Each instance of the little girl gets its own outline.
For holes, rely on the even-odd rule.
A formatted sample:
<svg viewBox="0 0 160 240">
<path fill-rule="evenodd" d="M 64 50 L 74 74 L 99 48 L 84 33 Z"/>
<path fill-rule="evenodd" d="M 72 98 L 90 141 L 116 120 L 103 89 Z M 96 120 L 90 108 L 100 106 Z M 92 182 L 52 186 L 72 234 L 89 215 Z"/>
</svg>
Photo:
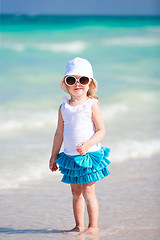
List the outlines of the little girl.
<svg viewBox="0 0 160 240">
<path fill-rule="evenodd" d="M 57 129 L 55 134 L 52 152 L 49 164 L 50 170 L 53 172 L 58 169 L 57 164 L 59 165 L 59 169 L 63 175 L 62 182 L 70 184 L 73 197 L 73 209 L 76 225 L 70 232 L 81 232 L 81 234 L 95 234 L 98 230 L 98 204 L 95 192 L 95 182 L 102 179 L 109 174 L 107 167 L 110 162 L 107 158 L 111 149 L 102 147 L 99 141 L 105 136 L 105 129 L 101 112 L 98 105 L 98 98 L 94 96 L 97 89 L 97 82 L 93 77 L 92 65 L 85 59 L 77 57 L 70 61 L 69 61 L 65 69 L 65 73 L 64 77 L 60 83 L 61 88 L 70 95 L 70 100 L 65 99 L 61 106 L 59 108 L 59 115 Z M 84 199 L 86 203 L 89 220 L 89 224 L 86 230 L 84 228 Z M 64 142 L 64 152 L 59 153 L 63 140 Z"/>
</svg>

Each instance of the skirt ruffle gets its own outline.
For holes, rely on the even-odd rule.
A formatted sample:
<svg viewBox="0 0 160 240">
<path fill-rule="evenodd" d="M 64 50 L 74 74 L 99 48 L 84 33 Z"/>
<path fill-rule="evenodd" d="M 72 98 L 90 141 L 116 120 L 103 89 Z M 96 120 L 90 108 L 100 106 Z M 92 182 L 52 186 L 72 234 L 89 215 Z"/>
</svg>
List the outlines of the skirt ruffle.
<svg viewBox="0 0 160 240">
<path fill-rule="evenodd" d="M 87 154 L 83 155 L 77 155 L 71 156 L 73 155 L 68 155 L 63 152 L 58 155 L 58 159 L 55 161 L 58 163 L 60 172 L 64 175 L 61 181 L 68 184 L 81 184 L 93 182 L 103 179 L 105 177 L 110 174 L 109 169 L 108 171 L 107 167 L 111 162 L 106 158 L 109 156 L 110 150 L 109 148 L 101 147 L 101 149 L 95 152 L 88 152 Z"/>
</svg>

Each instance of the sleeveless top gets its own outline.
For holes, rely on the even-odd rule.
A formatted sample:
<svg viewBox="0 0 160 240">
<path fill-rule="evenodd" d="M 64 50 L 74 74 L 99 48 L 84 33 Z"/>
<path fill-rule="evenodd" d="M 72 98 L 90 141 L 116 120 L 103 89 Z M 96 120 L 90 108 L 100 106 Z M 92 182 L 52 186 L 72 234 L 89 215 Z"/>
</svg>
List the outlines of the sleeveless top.
<svg viewBox="0 0 160 240">
<path fill-rule="evenodd" d="M 79 106 L 70 106 L 69 104 L 69 100 L 66 98 L 62 104 L 61 109 L 62 116 L 64 121 L 64 131 L 63 135 L 64 143 L 64 153 L 68 155 L 81 155 L 75 150 L 77 149 L 77 145 L 81 143 L 81 142 L 85 142 L 91 138 L 95 133 L 95 128 L 94 124 L 92 120 L 92 112 L 91 108 L 93 103 L 98 102 L 98 100 L 92 99 L 89 98 L 85 103 Z M 102 144 L 98 143 L 90 148 L 89 148 L 88 152 L 92 152 L 97 151 L 101 149 L 101 145 Z"/>
</svg>

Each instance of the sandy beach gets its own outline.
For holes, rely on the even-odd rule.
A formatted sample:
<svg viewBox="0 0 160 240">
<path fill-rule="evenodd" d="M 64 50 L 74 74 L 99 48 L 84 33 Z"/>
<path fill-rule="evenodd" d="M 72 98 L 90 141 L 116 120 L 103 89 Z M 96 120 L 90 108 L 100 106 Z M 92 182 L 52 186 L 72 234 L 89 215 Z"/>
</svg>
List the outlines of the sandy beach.
<svg viewBox="0 0 160 240">
<path fill-rule="evenodd" d="M 31 182 L 27 185 L 23 185 L 18 189 L 1 191 L 0 204 L 1 219 L 0 222 L 0 239 L 14 240 L 39 239 L 55 239 L 59 240 L 64 239 L 70 239 L 83 240 L 87 239 L 94 240 L 112 239 L 126 240 L 130 239 L 153 240 L 157 240 L 160 235 L 160 213 L 159 170 L 160 164 L 158 156 L 154 156 L 154 159 L 142 159 L 124 162 L 117 164 L 112 163 L 109 167 L 111 174 L 104 179 L 96 183 L 96 192 L 99 203 L 99 222 L 100 232 L 95 236 L 65 235 L 64 231 L 71 229 L 74 225 L 74 221 L 72 211 L 72 200 L 70 190 L 70 186 L 60 182 L 61 177 L 60 173 L 53 177 L 51 173 L 49 178 L 42 182 Z M 85 224 L 87 227 L 87 214 L 85 214 Z"/>
</svg>

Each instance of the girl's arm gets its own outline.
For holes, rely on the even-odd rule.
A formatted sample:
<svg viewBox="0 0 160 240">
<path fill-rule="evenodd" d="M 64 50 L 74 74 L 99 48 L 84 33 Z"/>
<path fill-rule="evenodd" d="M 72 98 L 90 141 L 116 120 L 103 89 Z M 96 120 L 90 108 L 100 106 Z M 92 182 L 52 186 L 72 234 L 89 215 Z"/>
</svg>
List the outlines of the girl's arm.
<svg viewBox="0 0 160 240">
<path fill-rule="evenodd" d="M 102 114 L 99 107 L 97 103 L 94 103 L 92 106 L 92 119 L 94 123 L 95 127 L 95 133 L 93 137 L 87 141 L 83 143 L 81 143 L 77 146 L 77 150 L 81 155 L 85 155 L 88 151 L 88 149 L 99 142 L 105 135 L 105 129 L 103 120 L 102 115 Z"/>
<path fill-rule="evenodd" d="M 54 138 L 53 146 L 51 156 L 49 163 L 49 167 L 52 172 L 57 170 L 58 168 L 56 162 L 57 157 L 61 147 L 63 140 L 63 131 L 64 125 L 62 116 L 61 111 L 61 105 L 59 108 L 58 119 L 58 123 L 57 128 L 55 133 Z"/>
</svg>

